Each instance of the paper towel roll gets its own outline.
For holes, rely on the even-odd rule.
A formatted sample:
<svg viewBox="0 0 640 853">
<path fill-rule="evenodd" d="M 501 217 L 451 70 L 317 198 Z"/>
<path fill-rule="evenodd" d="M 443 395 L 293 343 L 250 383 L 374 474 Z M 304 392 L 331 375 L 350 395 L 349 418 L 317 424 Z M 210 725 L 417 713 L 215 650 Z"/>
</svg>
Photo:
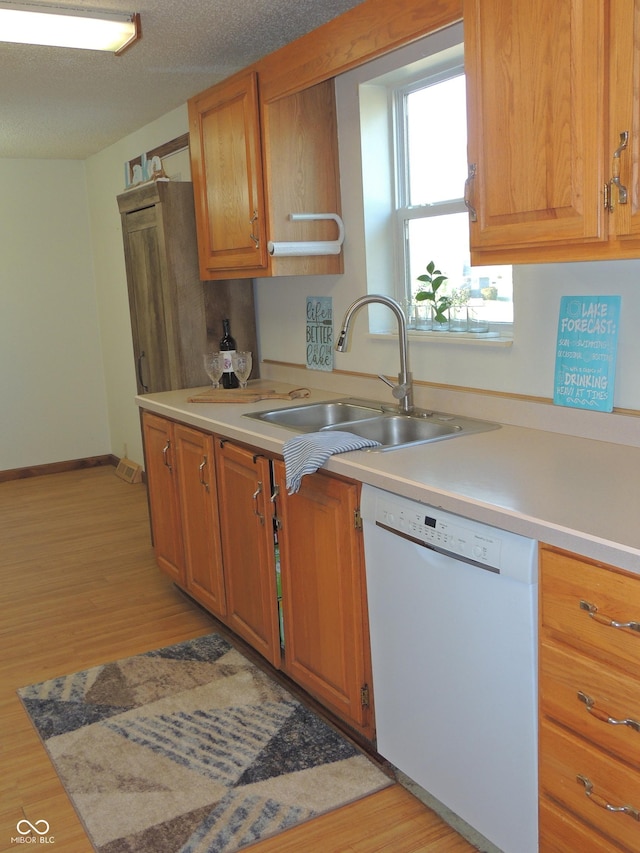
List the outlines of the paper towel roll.
<svg viewBox="0 0 640 853">
<path fill-rule="evenodd" d="M 340 253 L 342 244 L 337 241 L 318 241 L 278 242 L 268 241 L 268 248 L 269 254 L 273 256 L 298 256 L 321 255 L 332 255 Z"/>
</svg>

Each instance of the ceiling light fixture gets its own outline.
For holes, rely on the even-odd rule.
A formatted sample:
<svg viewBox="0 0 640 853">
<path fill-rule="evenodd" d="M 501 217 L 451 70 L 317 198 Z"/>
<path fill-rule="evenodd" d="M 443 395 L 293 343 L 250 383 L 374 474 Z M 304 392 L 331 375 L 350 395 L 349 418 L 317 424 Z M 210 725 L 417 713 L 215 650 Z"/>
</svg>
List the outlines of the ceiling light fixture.
<svg viewBox="0 0 640 853">
<path fill-rule="evenodd" d="M 110 51 L 118 55 L 141 37 L 140 14 L 116 14 L 94 10 L 90 11 L 35 4 L 21 5 L 0 3 L 0 41 L 6 42 Z"/>
</svg>

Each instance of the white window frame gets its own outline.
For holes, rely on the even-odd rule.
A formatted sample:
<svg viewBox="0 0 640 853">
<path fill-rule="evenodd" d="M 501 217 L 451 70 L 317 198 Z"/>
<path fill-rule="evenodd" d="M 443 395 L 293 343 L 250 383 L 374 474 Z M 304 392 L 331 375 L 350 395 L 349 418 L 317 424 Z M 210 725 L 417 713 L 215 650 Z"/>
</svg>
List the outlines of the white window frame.
<svg viewBox="0 0 640 853">
<path fill-rule="evenodd" d="M 425 219 L 430 217 L 467 212 L 463 196 L 422 205 L 410 205 L 408 197 L 409 189 L 406 123 L 407 119 L 405 107 L 407 95 L 424 87 L 464 74 L 464 65 L 461 57 L 449 56 L 434 69 L 397 82 L 388 87 L 389 112 L 393 128 L 394 182 L 393 194 L 394 206 L 392 213 L 395 266 L 395 296 L 402 305 L 411 299 L 415 287 L 410 279 L 408 252 L 407 222 L 411 220 Z M 491 321 L 492 332 L 506 338 L 512 338 L 514 323 Z M 481 341 L 480 337 L 476 335 L 474 339 Z"/>
</svg>

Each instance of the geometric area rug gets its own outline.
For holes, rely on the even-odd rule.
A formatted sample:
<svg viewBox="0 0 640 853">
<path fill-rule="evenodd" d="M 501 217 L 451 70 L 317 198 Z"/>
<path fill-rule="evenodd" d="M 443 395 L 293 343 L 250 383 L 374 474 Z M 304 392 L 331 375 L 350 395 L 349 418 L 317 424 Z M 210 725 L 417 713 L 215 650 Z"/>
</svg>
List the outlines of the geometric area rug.
<svg viewBox="0 0 640 853">
<path fill-rule="evenodd" d="M 220 635 L 213 634 L 20 689 L 18 693 L 92 842 L 97 853 L 232 853 L 309 819 L 386 787 L 392 781 L 361 751 L 248 660 Z"/>
</svg>

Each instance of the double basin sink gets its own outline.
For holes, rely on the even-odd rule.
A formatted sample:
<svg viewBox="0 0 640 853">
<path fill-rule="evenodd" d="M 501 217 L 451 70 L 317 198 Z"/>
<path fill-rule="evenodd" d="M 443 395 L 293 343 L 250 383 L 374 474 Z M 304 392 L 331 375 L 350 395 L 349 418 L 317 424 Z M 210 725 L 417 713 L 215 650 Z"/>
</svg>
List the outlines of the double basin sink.
<svg viewBox="0 0 640 853">
<path fill-rule="evenodd" d="M 379 403 L 351 398 L 313 403 L 266 411 L 247 413 L 246 417 L 277 425 L 300 433 L 342 430 L 380 443 L 366 450 L 375 452 L 386 451 L 496 429 L 500 424 L 486 421 L 417 409 L 408 414 L 386 409 Z"/>
</svg>

